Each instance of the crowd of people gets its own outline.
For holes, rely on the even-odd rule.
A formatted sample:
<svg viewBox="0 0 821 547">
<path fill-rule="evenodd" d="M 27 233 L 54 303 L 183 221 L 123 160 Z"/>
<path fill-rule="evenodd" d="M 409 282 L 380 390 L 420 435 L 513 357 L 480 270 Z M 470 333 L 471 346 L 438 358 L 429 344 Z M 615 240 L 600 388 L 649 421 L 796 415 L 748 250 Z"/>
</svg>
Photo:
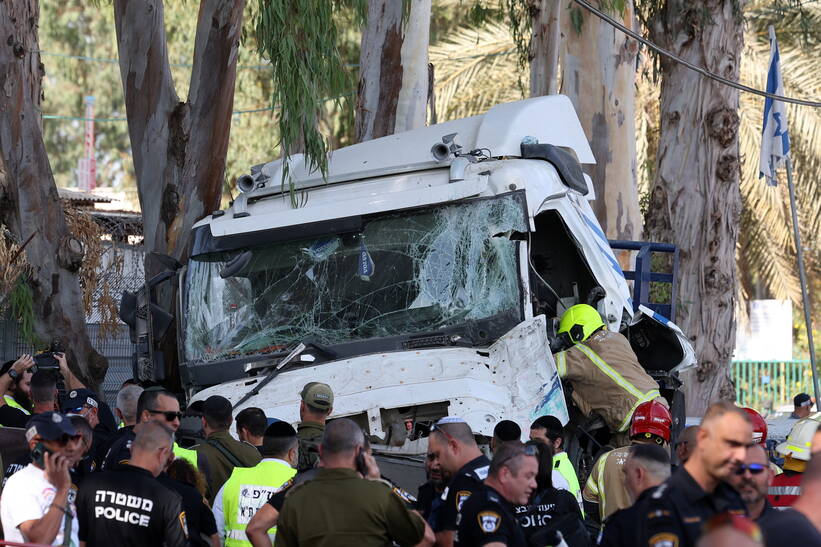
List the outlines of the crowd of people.
<svg viewBox="0 0 821 547">
<path fill-rule="evenodd" d="M 301 390 L 297 428 L 252 406 L 235 413 L 229 400 L 216 394 L 182 411 L 178 397 L 160 387 L 143 387 L 129 380 L 118 391 L 114 411 L 70 372 L 62 355 L 56 356 L 59 371 L 38 369 L 29 355 L 0 368 L 0 426 L 24 428 L 27 449 L 19 460 L 6 462 L 0 504 L 4 540 L 38 545 L 97 546 L 127 545 L 208 546 L 432 545 L 451 546 L 746 546 L 781 545 L 787 540 L 803 545 L 821 545 L 821 432 L 811 412 L 813 401 L 803 393 L 795 398 L 794 427 L 774 455 L 767 444 L 767 424 L 757 412 L 724 401 L 710 406 L 699 422 L 674 435 L 670 410 L 654 397 L 634 406 L 624 444 L 603 453 L 585 470 L 565 450 L 569 434 L 556 416 L 539 416 L 525 432 L 515 421 L 499 420 L 490 439 L 477 436 L 466 421 L 454 415 L 441 418 L 430 429 L 424 463 L 425 481 L 410 493 L 383 475 L 367 434 L 354 419 L 332 418 L 334 395 L 330 386 L 313 381 Z M 65 392 L 57 388 L 62 376 Z"/>
</svg>

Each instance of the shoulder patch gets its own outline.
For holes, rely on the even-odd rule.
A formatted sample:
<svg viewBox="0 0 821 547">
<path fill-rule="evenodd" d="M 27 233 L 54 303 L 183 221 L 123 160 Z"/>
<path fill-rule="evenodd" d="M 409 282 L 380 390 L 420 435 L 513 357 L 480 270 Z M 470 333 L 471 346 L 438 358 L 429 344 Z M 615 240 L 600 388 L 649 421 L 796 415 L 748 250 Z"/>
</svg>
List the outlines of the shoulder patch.
<svg viewBox="0 0 821 547">
<path fill-rule="evenodd" d="M 494 511 L 486 510 L 478 513 L 477 518 L 481 530 L 485 533 L 491 533 L 495 532 L 499 529 L 501 522 L 501 515 Z"/>
<path fill-rule="evenodd" d="M 186 515 L 185 511 L 182 511 L 179 515 L 179 521 L 182 528 L 185 534 L 186 538 L 188 537 L 188 529 L 187 524 Z"/>
<path fill-rule="evenodd" d="M 461 509 L 464 502 L 473 494 L 469 491 L 463 491 L 465 490 L 456 492 L 455 501 L 457 512 L 461 512 Z"/>
<path fill-rule="evenodd" d="M 279 491 L 285 490 L 293 486 L 294 482 L 294 481 L 293 477 L 289 479 L 279 487 Z"/>
<path fill-rule="evenodd" d="M 667 533 L 660 533 L 653 536 L 649 539 L 648 545 L 651 547 L 678 547 L 679 543 L 679 538 L 675 534 Z"/>
<path fill-rule="evenodd" d="M 411 504 L 416 502 L 418 500 L 412 495 L 403 489 L 394 486 L 391 490 L 399 498 L 406 503 Z"/>
</svg>

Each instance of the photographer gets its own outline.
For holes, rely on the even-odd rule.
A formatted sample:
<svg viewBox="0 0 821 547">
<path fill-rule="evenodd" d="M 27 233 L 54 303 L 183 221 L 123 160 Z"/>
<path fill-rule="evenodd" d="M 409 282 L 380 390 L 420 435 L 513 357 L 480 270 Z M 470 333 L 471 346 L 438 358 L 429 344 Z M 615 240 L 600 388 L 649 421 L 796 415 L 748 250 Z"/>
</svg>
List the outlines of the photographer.
<svg viewBox="0 0 821 547">
<path fill-rule="evenodd" d="M 7 427 L 13 427 L 24 428 L 30 416 L 30 385 L 32 373 L 31 368 L 34 364 L 33 358 L 28 354 L 24 354 L 18 360 L 5 362 L 0 370 L 0 392 L 3 396 L 0 400 L 0 425 Z"/>
</svg>

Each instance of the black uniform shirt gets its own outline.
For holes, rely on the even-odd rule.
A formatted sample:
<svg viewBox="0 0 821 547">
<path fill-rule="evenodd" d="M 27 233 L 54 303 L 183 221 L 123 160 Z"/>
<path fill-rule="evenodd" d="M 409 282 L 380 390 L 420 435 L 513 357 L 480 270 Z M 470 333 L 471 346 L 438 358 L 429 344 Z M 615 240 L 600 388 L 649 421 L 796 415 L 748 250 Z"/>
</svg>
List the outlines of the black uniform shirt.
<svg viewBox="0 0 821 547">
<path fill-rule="evenodd" d="M 122 462 L 129 460 L 131 456 L 131 445 L 136 437 L 133 428 L 122 432 L 114 442 L 110 446 L 106 454 L 104 455 L 101 467 L 102 470 L 110 470 L 114 469 Z"/>
<path fill-rule="evenodd" d="M 444 502 L 438 509 L 434 519 L 436 523 L 434 531 L 438 532 L 458 529 L 457 518 L 465 501 L 474 493 L 480 490 L 488 474 L 490 462 L 486 456 L 482 455 L 466 464 L 454 474 L 448 486 L 443 492 L 441 497 Z"/>
<path fill-rule="evenodd" d="M 209 537 L 217 533 L 216 522 L 212 511 L 206 500 L 193 485 L 170 478 L 166 473 L 161 473 L 157 478 L 158 482 L 181 496 L 182 509 L 185 512 L 189 538 L 193 546 L 210 547 L 210 542 L 204 540 L 202 536 Z"/>
<path fill-rule="evenodd" d="M 602 536 L 598 545 L 601 547 L 631 547 L 639 544 L 639 532 L 637 524 L 646 513 L 644 505 L 651 494 L 655 491 L 655 487 L 647 489 L 641 493 L 633 505 L 627 508 L 618 510 L 605 519 Z"/>
<path fill-rule="evenodd" d="M 767 505 L 757 521 L 761 529 L 766 545 L 775 545 L 786 544 L 804 547 L 812 545 L 821 546 L 821 532 L 809 521 L 805 515 L 791 508 L 780 510 L 775 509 L 767 501 Z"/>
<path fill-rule="evenodd" d="M 140 547 L 152 545 L 172 547 L 186 546 L 188 541 L 185 514 L 182 510 L 180 496 L 159 483 L 147 470 L 129 465 L 121 465 L 116 470 L 94 473 L 85 479 L 77 499 L 77 511 L 79 522 L 79 538 L 89 547 L 111 547 L 115 546 Z"/>
<path fill-rule="evenodd" d="M 532 538 L 542 529 L 560 529 L 559 521 L 570 521 L 581 526 L 582 518 L 577 499 L 567 490 L 552 488 L 538 493 L 534 496 L 532 504 L 517 506 L 514 511 L 527 538 L 533 543 Z"/>
<path fill-rule="evenodd" d="M 726 483 L 721 482 L 712 494 L 706 493 L 682 466 L 668 480 L 657 488 L 644 502 L 644 515 L 638 520 L 642 523 L 639 545 L 654 547 L 677 545 L 681 547 L 694 546 L 701 533 L 702 527 L 713 515 L 724 512 L 729 512 L 742 515 L 746 515 L 746 506 L 736 491 Z"/>
<path fill-rule="evenodd" d="M 458 519 L 458 529 L 454 545 L 461 546 L 479 547 L 494 542 L 500 542 L 509 547 L 527 547 L 527 541 L 524 533 L 517 519 L 514 515 L 512 505 L 506 500 L 495 489 L 483 484 L 478 490 L 472 493 L 462 506 Z"/>
</svg>

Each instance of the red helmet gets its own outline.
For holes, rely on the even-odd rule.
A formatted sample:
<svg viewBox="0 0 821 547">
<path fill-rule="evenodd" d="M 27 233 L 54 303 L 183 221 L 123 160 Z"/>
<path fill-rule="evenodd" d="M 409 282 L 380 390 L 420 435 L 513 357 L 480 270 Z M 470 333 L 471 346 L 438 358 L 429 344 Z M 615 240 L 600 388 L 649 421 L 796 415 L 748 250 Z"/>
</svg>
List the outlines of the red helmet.
<svg viewBox="0 0 821 547">
<path fill-rule="evenodd" d="M 671 434 L 672 418 L 668 408 L 661 403 L 655 400 L 642 403 L 636 409 L 633 414 L 629 433 L 630 439 L 637 435 L 648 434 L 652 434 L 664 439 L 664 441 L 669 443 Z"/>
<path fill-rule="evenodd" d="M 765 445 L 766 443 L 768 431 L 767 424 L 763 417 L 756 411 L 754 409 L 745 407 L 741 409 L 748 414 L 753 426 L 753 442 Z"/>
</svg>

